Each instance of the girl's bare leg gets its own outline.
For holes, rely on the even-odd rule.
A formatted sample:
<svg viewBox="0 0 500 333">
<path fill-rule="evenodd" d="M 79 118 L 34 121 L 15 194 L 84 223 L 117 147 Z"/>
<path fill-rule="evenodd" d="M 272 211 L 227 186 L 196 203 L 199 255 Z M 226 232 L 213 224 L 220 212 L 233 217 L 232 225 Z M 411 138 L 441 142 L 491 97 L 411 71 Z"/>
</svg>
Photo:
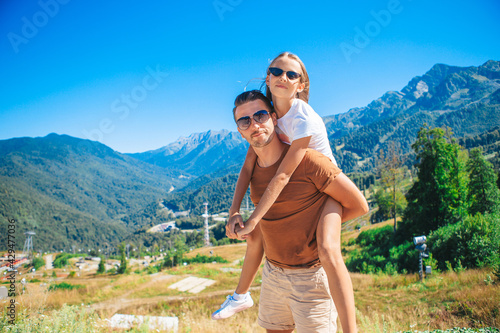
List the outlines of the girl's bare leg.
<svg viewBox="0 0 500 333">
<path fill-rule="evenodd" d="M 325 204 L 317 229 L 317 237 L 319 257 L 327 275 L 331 294 L 337 309 L 342 327 L 344 333 L 355 333 L 357 332 L 353 289 L 351 279 L 342 257 L 341 250 L 341 232 L 342 206 L 330 197 Z"/>
<path fill-rule="evenodd" d="M 243 294 L 248 292 L 255 277 L 257 273 L 263 257 L 263 251 L 261 243 L 259 241 L 255 241 L 253 237 L 246 239 L 247 244 L 247 248 L 241 273 L 239 282 L 237 287 L 235 291 L 238 294 Z"/>
</svg>

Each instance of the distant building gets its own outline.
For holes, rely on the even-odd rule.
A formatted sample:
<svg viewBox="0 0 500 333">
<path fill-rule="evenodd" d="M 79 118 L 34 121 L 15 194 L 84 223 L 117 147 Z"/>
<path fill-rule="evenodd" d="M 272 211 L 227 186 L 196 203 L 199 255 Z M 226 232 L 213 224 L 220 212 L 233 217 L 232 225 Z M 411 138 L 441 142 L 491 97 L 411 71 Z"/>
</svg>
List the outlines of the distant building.
<svg viewBox="0 0 500 333">
<path fill-rule="evenodd" d="M 174 229 L 178 229 L 175 224 L 175 221 L 169 221 L 171 222 L 167 222 L 160 224 L 156 225 L 151 228 L 147 230 L 147 232 L 154 233 L 163 232 L 167 232 Z"/>
<path fill-rule="evenodd" d="M 176 218 L 179 217 L 189 217 L 190 213 L 190 210 L 185 211 L 173 212 L 173 213 Z"/>
</svg>

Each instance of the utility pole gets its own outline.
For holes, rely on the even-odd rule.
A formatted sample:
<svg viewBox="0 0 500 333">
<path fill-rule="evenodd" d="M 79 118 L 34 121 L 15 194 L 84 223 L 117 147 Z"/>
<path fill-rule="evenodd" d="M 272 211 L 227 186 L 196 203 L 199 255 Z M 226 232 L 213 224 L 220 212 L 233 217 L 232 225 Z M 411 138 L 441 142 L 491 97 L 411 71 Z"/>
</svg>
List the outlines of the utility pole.
<svg viewBox="0 0 500 333">
<path fill-rule="evenodd" d="M 205 202 L 204 204 L 205 210 L 204 214 L 201 216 L 205 218 L 204 225 L 204 237 L 205 245 L 206 247 L 210 246 L 209 238 L 208 219 L 209 215 L 208 214 L 208 202 Z"/>
</svg>

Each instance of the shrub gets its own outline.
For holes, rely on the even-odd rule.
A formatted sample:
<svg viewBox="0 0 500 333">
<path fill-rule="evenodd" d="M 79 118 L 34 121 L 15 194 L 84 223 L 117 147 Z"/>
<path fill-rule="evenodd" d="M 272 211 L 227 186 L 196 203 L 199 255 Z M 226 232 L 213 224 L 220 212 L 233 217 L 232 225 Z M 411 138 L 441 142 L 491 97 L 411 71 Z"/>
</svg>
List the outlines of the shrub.
<svg viewBox="0 0 500 333">
<path fill-rule="evenodd" d="M 49 286 L 48 291 L 59 290 L 70 290 L 82 288 L 85 286 L 81 285 L 73 285 L 69 283 L 63 282 L 58 284 L 53 284 Z"/>
<path fill-rule="evenodd" d="M 62 268 L 68 265 L 69 259 L 74 257 L 78 257 L 82 255 L 79 254 L 59 253 L 54 260 L 53 265 L 54 268 Z"/>
<path fill-rule="evenodd" d="M 221 263 L 227 263 L 229 262 L 225 259 L 217 255 L 218 256 L 209 256 L 197 254 L 195 257 L 191 258 L 184 258 L 184 262 L 187 262 L 188 264 L 195 263 L 210 263 L 214 262 Z"/>
<path fill-rule="evenodd" d="M 493 268 L 494 268 L 493 273 L 497 278 L 500 282 L 500 264 L 497 263 Z"/>
<path fill-rule="evenodd" d="M 98 265 L 97 274 L 104 274 L 106 272 L 105 265 L 104 261 L 105 261 L 104 257 L 100 257 L 100 261 Z"/>
<path fill-rule="evenodd" d="M 61 253 L 59 254 L 58 254 L 53 262 L 53 267 L 56 268 L 62 268 L 68 265 L 69 254 L 65 253 Z"/>
<path fill-rule="evenodd" d="M 419 259 L 418 258 L 418 252 L 415 248 L 412 242 L 406 241 L 401 244 L 390 249 L 390 259 L 396 264 L 400 271 L 404 270 L 407 272 L 413 272 L 418 271 L 419 267 L 418 266 Z"/>
<path fill-rule="evenodd" d="M 146 267 L 145 271 L 146 269 L 147 274 L 152 274 L 157 273 L 161 271 L 161 264 L 157 264 L 159 265 L 151 265 L 147 267 Z"/>
<path fill-rule="evenodd" d="M 393 227 L 389 225 L 379 228 L 371 229 L 361 232 L 356 239 L 356 243 L 362 246 L 371 246 L 375 248 L 379 248 L 382 251 L 387 250 L 392 245 Z"/>
<path fill-rule="evenodd" d="M 440 270 L 438 267 L 438 261 L 434 258 L 432 253 L 430 253 L 428 258 L 424 258 L 424 265 L 427 266 L 431 266 L 433 272 L 439 272 Z"/>
<path fill-rule="evenodd" d="M 494 274 L 500 270 L 500 247 L 500 216 L 491 214 L 486 215 L 476 214 L 454 224 L 444 226 L 430 233 L 427 242 L 430 254 L 429 258 L 424 259 L 425 264 L 431 266 L 434 271 L 451 271 L 460 272 L 465 269 L 487 266 L 493 267 Z M 419 254 L 410 240 L 405 241 L 396 247 L 392 227 L 389 225 L 384 227 L 364 231 L 354 240 L 349 241 L 348 245 L 359 245 L 360 249 L 356 248 L 349 252 L 345 262 L 349 270 L 364 273 L 373 273 L 384 272 L 388 274 L 394 274 L 398 272 L 413 272 L 418 271 Z"/>
<path fill-rule="evenodd" d="M 32 263 L 34 269 L 37 270 L 45 265 L 45 262 L 43 258 L 39 257 L 34 257 Z"/>
<path fill-rule="evenodd" d="M 120 265 L 117 270 L 118 275 L 119 274 L 123 274 L 127 272 L 127 262 L 125 254 L 125 246 L 123 245 L 120 246 L 121 257 L 120 261 Z"/>
<path fill-rule="evenodd" d="M 372 273 L 385 271 L 386 266 L 391 272 L 397 268 L 393 265 L 391 266 L 387 266 L 390 248 L 393 244 L 393 227 L 389 225 L 380 228 L 372 229 L 361 232 L 354 242 L 363 248 L 361 251 L 356 249 L 350 252 L 345 262 L 349 270 L 364 273 Z"/>
<path fill-rule="evenodd" d="M 87 308 L 73 305 L 68 305 L 64 304 L 60 309 L 48 311 L 43 315 L 38 315 L 21 310 L 17 316 L 15 325 L 11 325 L 7 320 L 11 319 L 7 316 L 0 316 L 0 332 L 24 333 L 25 332 L 70 332 L 79 333 L 102 332 L 96 324 L 100 322 L 99 317 L 94 311 Z"/>
<path fill-rule="evenodd" d="M 438 262 L 438 268 L 442 270 L 449 269 L 447 262 L 454 268 L 473 268 L 488 265 L 493 267 L 498 263 L 500 244 L 500 226 L 498 222 L 499 215 L 485 215 L 477 214 L 474 216 L 469 216 L 462 221 L 442 227 L 434 231 L 429 235 L 427 244 Z"/>
</svg>

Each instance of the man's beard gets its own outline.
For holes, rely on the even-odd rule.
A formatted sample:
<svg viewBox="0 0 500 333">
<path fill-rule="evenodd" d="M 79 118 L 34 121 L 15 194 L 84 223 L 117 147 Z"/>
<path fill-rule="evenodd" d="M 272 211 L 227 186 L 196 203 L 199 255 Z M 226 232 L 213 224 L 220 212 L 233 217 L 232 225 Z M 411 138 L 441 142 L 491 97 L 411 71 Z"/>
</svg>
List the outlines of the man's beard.
<svg viewBox="0 0 500 333">
<path fill-rule="evenodd" d="M 253 137 L 253 134 L 260 132 L 258 131 L 257 131 L 253 133 L 252 132 L 251 139 L 252 137 L 251 146 L 258 148 L 261 148 L 267 146 L 272 140 L 276 134 L 275 130 L 270 136 L 269 134 L 269 136 L 265 142 L 254 141 L 252 135 Z M 266 134 L 268 132 L 266 131 L 262 133 Z"/>
</svg>

